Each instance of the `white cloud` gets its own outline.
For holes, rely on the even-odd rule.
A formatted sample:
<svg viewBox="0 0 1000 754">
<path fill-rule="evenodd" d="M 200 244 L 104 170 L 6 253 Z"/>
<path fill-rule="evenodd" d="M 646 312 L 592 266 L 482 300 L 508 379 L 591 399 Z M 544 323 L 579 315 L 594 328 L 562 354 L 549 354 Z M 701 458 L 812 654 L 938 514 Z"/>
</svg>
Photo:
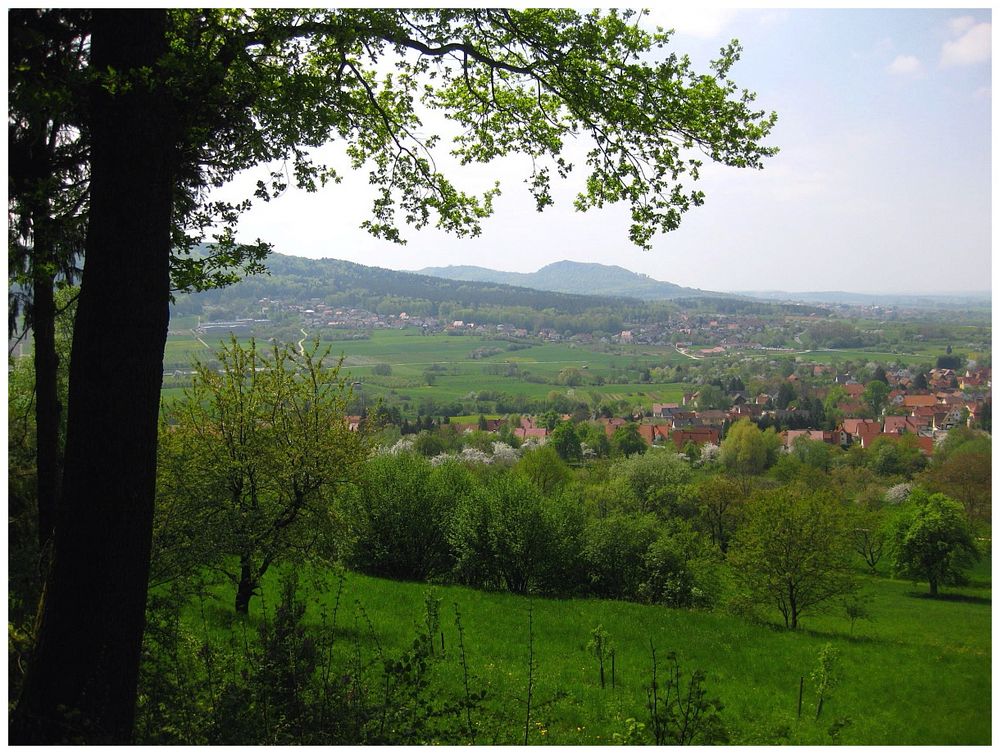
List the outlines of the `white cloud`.
<svg viewBox="0 0 1000 754">
<path fill-rule="evenodd" d="M 971 16 L 960 16 L 949 20 L 948 25 L 954 35 L 960 35 L 962 34 L 975 25 L 975 19 Z"/>
<path fill-rule="evenodd" d="M 985 22 L 969 25 L 972 20 L 969 16 L 952 19 L 949 25 L 954 33 L 961 34 L 957 39 L 946 41 L 942 47 L 941 66 L 951 66 L 968 65 L 988 61 L 991 56 L 991 23 Z"/>
<path fill-rule="evenodd" d="M 665 5 L 653 7 L 650 11 L 647 22 L 651 26 L 661 26 L 665 29 L 674 29 L 679 34 L 708 39 L 719 36 L 725 27 L 733 21 L 739 11 L 733 9 L 690 5 L 669 6 Z"/>
<path fill-rule="evenodd" d="M 890 73 L 900 75 L 909 75 L 917 73 L 921 70 L 921 63 L 917 57 L 910 55 L 897 55 L 887 69 Z"/>
</svg>

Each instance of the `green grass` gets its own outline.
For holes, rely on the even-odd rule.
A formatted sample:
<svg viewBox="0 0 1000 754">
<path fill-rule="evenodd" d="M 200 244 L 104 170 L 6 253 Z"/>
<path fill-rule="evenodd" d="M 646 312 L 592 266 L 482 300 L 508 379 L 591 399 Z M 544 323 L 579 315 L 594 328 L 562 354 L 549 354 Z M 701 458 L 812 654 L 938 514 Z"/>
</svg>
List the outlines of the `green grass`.
<svg viewBox="0 0 1000 754">
<path fill-rule="evenodd" d="M 434 587 L 442 601 L 441 621 L 446 652 L 436 671 L 452 695 L 460 695 L 461 668 L 458 662 L 454 604 L 461 610 L 473 687 L 487 689 L 489 716 L 479 712 L 483 735 L 500 743 L 519 743 L 523 737 L 529 606 L 532 612 L 537 684 L 529 743 L 610 744 L 614 733 L 624 731 L 626 718 L 646 719 L 646 690 L 650 679 L 650 640 L 662 661 L 670 650 L 677 651 L 686 677 L 696 668 L 706 671 L 708 691 L 726 705 L 723 714 L 734 743 L 819 745 L 832 743 L 827 730 L 836 719 L 849 719 L 839 742 L 857 745 L 983 745 L 991 742 L 991 608 L 988 588 L 949 589 L 947 599 L 929 600 L 911 583 L 868 577 L 874 621 L 859 621 L 852 631 L 848 620 L 839 613 L 806 617 L 801 630 L 792 633 L 772 624 L 759 625 L 723 612 L 693 612 L 612 601 L 531 599 L 449 586 Z M 357 604 L 364 606 L 382 649 L 391 656 L 409 646 L 421 618 L 427 586 L 348 574 L 337 624 L 358 638 L 364 658 L 371 659 L 376 651 L 363 620 L 356 624 Z M 815 699 L 809 677 L 821 648 L 829 641 L 840 653 L 842 682 L 826 700 L 820 721 L 813 721 Z M 585 650 L 592 629 L 601 623 L 616 645 L 616 689 L 600 689 L 596 660 Z M 327 588 L 311 600 L 308 620 L 317 621 L 321 604 L 330 612 L 334 591 L 330 577 Z M 229 619 L 231 594 L 226 593 L 215 613 L 222 623 Z M 806 677 L 802 718 L 796 716 L 799 677 Z M 272 606 L 276 598 L 272 579 L 262 599 Z M 251 610 L 259 615 L 262 600 L 256 600 Z"/>
<path fill-rule="evenodd" d="M 593 393 L 615 400 L 623 399 L 649 406 L 654 402 L 679 402 L 687 386 L 682 384 L 610 383 L 603 385 L 583 385 L 573 388 L 552 383 L 563 368 L 572 367 L 607 379 L 624 369 L 645 368 L 686 361 L 671 348 L 646 346 L 616 347 L 614 351 L 601 351 L 574 344 L 543 343 L 512 351 L 506 350 L 507 342 L 474 336 L 421 335 L 415 330 L 385 330 L 373 332 L 368 340 L 340 341 L 329 344 L 334 357 L 344 356 L 344 374 L 362 382 L 367 401 L 384 397 L 391 391 L 416 403 L 425 397 L 440 401 L 460 400 L 480 391 L 488 390 L 542 400 L 551 392 L 569 393 L 585 400 Z M 212 348 L 208 348 L 192 334 L 179 332 L 176 327 L 168 339 L 164 359 L 167 365 L 188 365 L 194 358 L 213 359 L 217 347 L 227 342 L 215 334 L 204 339 Z M 488 364 L 516 363 L 521 371 L 543 378 L 546 382 L 534 382 L 487 373 Z M 387 377 L 373 376 L 372 367 L 382 363 L 391 365 L 392 373 Z M 474 360 L 470 355 L 479 349 L 504 348 L 500 353 Z M 428 385 L 424 375 L 434 367 L 442 368 L 434 374 L 434 385 Z M 169 400 L 180 394 L 177 388 L 165 388 L 163 394 Z"/>
</svg>

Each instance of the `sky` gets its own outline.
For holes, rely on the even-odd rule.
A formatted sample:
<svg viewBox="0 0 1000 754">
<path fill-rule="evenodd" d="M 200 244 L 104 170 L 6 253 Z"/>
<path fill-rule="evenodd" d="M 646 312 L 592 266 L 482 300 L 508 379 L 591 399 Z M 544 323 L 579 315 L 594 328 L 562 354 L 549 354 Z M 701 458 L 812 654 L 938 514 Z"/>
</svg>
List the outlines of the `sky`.
<svg viewBox="0 0 1000 754">
<path fill-rule="evenodd" d="M 373 239 L 360 229 L 373 197 L 364 172 L 346 175 L 343 183 L 310 194 L 292 189 L 271 203 L 255 207 L 242 221 L 240 237 L 270 240 L 276 252 L 312 257 L 329 257 L 392 269 L 415 270 L 430 266 L 473 265 L 527 273 L 559 260 L 612 264 L 680 285 L 718 291 L 843 291 L 883 293 L 935 293 L 991 290 L 991 9 L 747 9 L 681 7 L 653 10 L 650 22 L 675 30 L 670 49 L 690 56 L 697 69 L 704 70 L 723 44 L 738 37 L 745 51 L 729 76 L 740 86 L 757 92 L 759 108 L 778 112 L 778 123 L 766 142 L 781 149 L 760 171 L 706 165 L 696 186 L 706 193 L 706 203 L 686 213 L 679 229 L 656 237 L 649 252 L 628 242 L 628 211 L 623 205 L 580 214 L 571 207 L 576 188 L 571 181 L 557 188 L 556 206 L 538 214 L 522 182 L 530 167 L 522 157 L 462 170 L 454 176 L 460 187 L 481 191 L 499 179 L 503 192 L 478 239 L 457 239 L 435 229 L 405 230 L 406 246 Z M 326 146 L 318 155 L 343 165 L 343 143 Z M 248 183 L 239 181 L 227 191 L 237 192 Z"/>
</svg>

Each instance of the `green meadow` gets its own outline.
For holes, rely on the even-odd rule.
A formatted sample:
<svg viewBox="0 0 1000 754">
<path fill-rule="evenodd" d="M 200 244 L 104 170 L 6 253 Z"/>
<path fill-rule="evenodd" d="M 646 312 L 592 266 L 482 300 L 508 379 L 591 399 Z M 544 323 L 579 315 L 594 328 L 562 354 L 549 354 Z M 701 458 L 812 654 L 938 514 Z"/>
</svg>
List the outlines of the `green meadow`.
<svg viewBox="0 0 1000 754">
<path fill-rule="evenodd" d="M 530 744 L 607 744 L 626 732 L 629 719 L 648 723 L 646 703 L 652 668 L 650 645 L 656 648 L 661 681 L 668 668 L 667 653 L 676 651 L 685 683 L 695 669 L 704 671 L 707 694 L 720 700 L 731 744 L 986 745 L 991 741 L 991 610 L 988 562 L 970 587 L 950 589 L 942 600 L 924 598 L 921 585 L 879 577 L 864 577 L 872 617 L 854 625 L 839 611 L 809 617 L 795 633 L 779 627 L 778 613 L 754 623 L 723 611 L 699 612 L 595 599 L 550 600 L 476 591 L 460 587 L 404 583 L 345 573 L 336 619 L 333 667 L 358 657 L 376 667 L 380 658 L 400 656 L 417 635 L 428 592 L 441 600 L 440 634 L 431 674 L 443 697 L 460 698 L 463 692 L 456 609 L 460 612 L 471 689 L 486 691 L 485 702 L 472 714 L 478 743 L 522 744 L 526 720 Z M 232 592 L 221 589 L 209 606 L 191 610 L 187 618 L 193 632 L 220 642 L 241 630 L 231 610 Z M 840 681 L 826 697 L 819 720 L 815 715 L 817 697 L 810 676 L 822 648 L 829 643 L 840 656 L 835 668 Z M 310 590 L 306 622 L 328 625 L 333 617 L 337 579 L 329 574 Z M 614 687 L 606 664 L 606 688 L 601 688 L 597 661 L 586 645 L 598 624 L 609 634 L 616 650 Z M 274 577 L 251 609 L 250 621 L 258 622 L 278 599 Z M 527 712 L 529 613 L 534 666 L 531 714 Z M 800 679 L 804 679 L 801 716 L 798 711 Z"/>
<path fill-rule="evenodd" d="M 658 384 L 612 381 L 614 375 L 635 374 L 642 369 L 690 361 L 672 348 L 645 346 L 616 346 L 607 350 L 598 350 L 575 344 L 553 343 L 530 344 L 508 351 L 508 342 L 475 336 L 423 335 L 416 331 L 375 330 L 369 339 L 347 340 L 329 343 L 333 357 L 344 357 L 344 372 L 351 380 L 360 382 L 367 401 L 385 397 L 390 391 L 403 400 L 419 401 L 426 397 L 439 401 L 458 400 L 481 391 L 494 391 L 536 399 L 544 398 L 553 390 L 586 396 L 594 395 L 650 405 L 654 402 L 678 402 L 689 387 L 679 383 Z M 215 350 L 227 341 L 216 336 L 202 340 L 174 329 L 168 340 L 164 362 L 180 369 L 195 359 L 212 359 Z M 553 383 L 565 368 L 576 368 L 586 375 L 600 375 L 606 384 L 570 387 Z M 506 364 L 514 364 L 522 377 L 510 377 L 495 372 Z M 162 392 L 165 399 L 180 396 L 181 389 L 169 381 Z M 376 365 L 390 365 L 391 376 L 378 376 L 373 371 Z"/>
</svg>

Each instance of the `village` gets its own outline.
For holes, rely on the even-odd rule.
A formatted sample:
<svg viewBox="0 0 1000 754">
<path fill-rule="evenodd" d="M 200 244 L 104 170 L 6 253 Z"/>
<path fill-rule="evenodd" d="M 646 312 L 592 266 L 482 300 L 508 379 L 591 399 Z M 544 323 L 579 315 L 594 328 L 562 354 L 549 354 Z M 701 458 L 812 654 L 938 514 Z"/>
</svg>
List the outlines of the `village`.
<svg viewBox="0 0 1000 754">
<path fill-rule="evenodd" d="M 907 369 L 885 371 L 884 405 L 878 410 L 867 402 L 874 391 L 845 374 L 828 375 L 829 366 L 811 365 L 814 377 L 833 376 L 830 386 L 804 386 L 796 373 L 786 378 L 800 396 L 806 391 L 810 399 L 822 401 L 838 388 L 831 412 L 837 419 L 832 429 L 811 426 L 812 411 L 798 407 L 801 397 L 778 409 L 779 396 L 763 393 L 752 396 L 737 390 L 728 396 L 732 405 L 727 409 L 698 409 L 700 392 L 685 393 L 680 403 L 653 403 L 651 409 L 624 417 L 591 416 L 588 420 L 601 426 L 609 440 L 619 428 L 633 426 L 647 446 L 671 447 L 679 452 L 719 445 L 729 427 L 745 418 L 759 425 L 778 427 L 784 449 L 790 452 L 799 438 L 845 448 L 856 446 L 867 449 L 878 440 L 899 441 L 905 438 L 926 457 L 933 456 L 935 445 L 957 426 L 982 427 L 990 422 L 991 400 L 991 368 L 972 367 L 959 374 L 951 369 L 933 369 L 925 376 L 916 377 Z M 511 435 L 521 442 L 545 443 L 556 427 L 552 416 L 519 416 Z M 452 422 L 445 425 L 452 432 L 501 432 L 505 419 L 485 418 L 476 423 Z M 350 417 L 352 430 L 360 426 L 361 416 Z M 573 421 L 573 414 L 558 415 L 558 422 Z"/>
</svg>

